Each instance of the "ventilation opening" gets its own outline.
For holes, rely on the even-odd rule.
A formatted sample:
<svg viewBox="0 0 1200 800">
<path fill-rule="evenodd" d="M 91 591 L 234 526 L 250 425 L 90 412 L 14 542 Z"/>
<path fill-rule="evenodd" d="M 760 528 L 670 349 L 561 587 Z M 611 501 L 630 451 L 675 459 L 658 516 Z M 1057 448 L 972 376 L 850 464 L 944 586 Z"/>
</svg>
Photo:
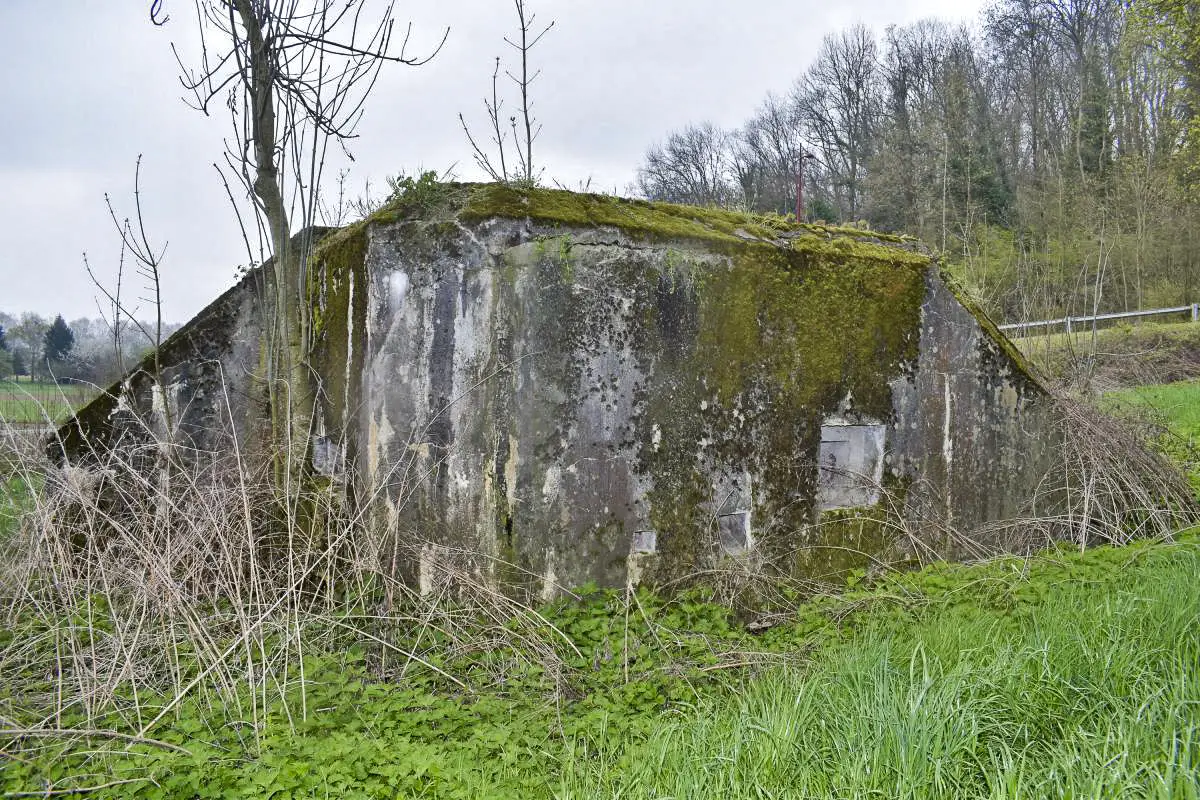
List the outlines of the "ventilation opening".
<svg viewBox="0 0 1200 800">
<path fill-rule="evenodd" d="M 512 551 L 514 543 L 513 533 L 514 529 L 513 517 L 510 515 L 506 515 L 505 518 L 503 538 L 504 542 L 504 547 L 510 552 Z"/>
<path fill-rule="evenodd" d="M 655 530 L 648 529 L 644 530 L 634 531 L 631 543 L 631 553 L 640 554 L 652 554 L 657 552 L 657 535 Z"/>
</svg>

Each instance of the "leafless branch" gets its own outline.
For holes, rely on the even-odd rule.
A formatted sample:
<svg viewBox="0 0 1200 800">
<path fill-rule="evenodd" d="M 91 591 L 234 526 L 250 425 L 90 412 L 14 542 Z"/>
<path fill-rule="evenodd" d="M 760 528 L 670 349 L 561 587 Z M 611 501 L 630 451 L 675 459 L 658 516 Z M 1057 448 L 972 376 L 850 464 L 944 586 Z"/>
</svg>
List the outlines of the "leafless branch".
<svg viewBox="0 0 1200 800">
<path fill-rule="evenodd" d="M 529 53 L 554 25 L 552 21 L 536 33 L 536 14 L 527 13 L 525 0 L 514 0 L 518 21 L 519 36 L 517 41 L 505 36 L 502 40 L 519 54 L 520 66 L 518 71 L 505 70 L 505 75 L 513 82 L 520 94 L 520 115 L 509 115 L 508 122 L 517 156 L 517 168 L 515 179 L 521 183 L 531 185 L 537 183 L 544 169 L 535 169 L 531 147 L 541 131 L 541 126 L 533 115 L 533 104 L 529 95 L 529 87 L 540 74 L 540 69 L 529 75 Z M 470 143 L 475 161 L 493 180 L 508 182 L 509 176 L 506 160 L 506 142 L 509 134 L 503 130 L 501 119 L 502 102 L 499 98 L 497 84 L 502 60 L 497 56 L 492 77 L 492 99 L 484 101 L 500 166 L 496 168 L 490 157 L 473 136 L 463 115 L 459 114 L 460 123 Z"/>
</svg>

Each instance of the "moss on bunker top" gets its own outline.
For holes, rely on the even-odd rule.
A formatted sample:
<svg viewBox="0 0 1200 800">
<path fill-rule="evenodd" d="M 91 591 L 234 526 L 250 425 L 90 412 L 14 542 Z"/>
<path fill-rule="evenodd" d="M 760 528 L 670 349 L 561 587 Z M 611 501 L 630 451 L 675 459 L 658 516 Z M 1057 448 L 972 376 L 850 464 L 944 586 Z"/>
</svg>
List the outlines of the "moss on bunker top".
<svg viewBox="0 0 1200 800">
<path fill-rule="evenodd" d="M 400 195 L 368 219 L 331 238 L 328 246 L 347 240 L 359 241 L 370 223 L 388 223 L 407 218 L 452 220 L 473 225 L 493 218 L 526 219 L 547 226 L 571 228 L 617 228 L 634 238 L 654 242 L 697 241 L 709 249 L 736 257 L 770 261 L 786 265 L 871 263 L 882 266 L 889 265 L 907 270 L 930 267 L 934 260 L 914 237 L 876 232 L 859 227 L 796 222 L 790 217 L 550 189 L 499 184 L 419 183 L 417 189 Z M 941 269 L 939 275 L 951 293 L 976 318 L 986 334 L 1010 360 L 1014 369 L 1033 386 L 1040 386 L 1035 371 L 963 287 Z"/>
<path fill-rule="evenodd" d="M 408 216 L 427 216 L 438 203 L 454 207 L 453 215 L 466 224 L 494 218 L 527 219 L 546 225 L 583 228 L 616 227 L 631 236 L 657 242 L 692 240 L 729 255 L 744 255 L 758 249 L 760 259 L 777 260 L 772 250 L 793 266 L 803 263 L 845 264 L 863 262 L 906 268 L 928 268 L 934 261 L 914 237 L 876 232 L 854 226 L 799 223 L 790 217 L 574 192 L 561 190 L 490 184 L 441 184 L 441 194 L 431 200 L 428 191 L 417 198 L 400 197 L 376 216 L 381 222 Z M 1031 386 L 1041 386 L 1034 369 L 964 288 L 942 269 L 938 274 L 954 297 L 975 317 L 985 333 L 1009 359 L 1015 371 Z"/>
<path fill-rule="evenodd" d="M 616 227 L 630 234 L 657 240 L 693 239 L 724 246 L 758 243 L 788 244 L 795 250 L 828 250 L 831 245 L 838 256 L 851 255 L 879 260 L 929 263 L 929 257 L 915 251 L 915 240 L 909 237 L 877 233 L 857 228 L 798 223 L 785 217 L 749 213 L 711 207 L 701 207 L 540 188 L 518 188 L 496 183 L 470 186 L 458 217 L 465 222 L 475 222 L 494 217 L 529 219 L 537 222 L 575 227 Z"/>
</svg>

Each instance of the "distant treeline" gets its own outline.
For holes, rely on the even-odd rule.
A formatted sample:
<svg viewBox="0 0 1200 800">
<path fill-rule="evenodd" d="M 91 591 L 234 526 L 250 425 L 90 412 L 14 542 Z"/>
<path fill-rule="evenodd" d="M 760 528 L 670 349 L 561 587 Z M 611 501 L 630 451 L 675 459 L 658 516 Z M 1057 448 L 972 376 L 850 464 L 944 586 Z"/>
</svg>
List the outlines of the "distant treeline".
<svg viewBox="0 0 1200 800">
<path fill-rule="evenodd" d="M 940 251 L 992 314 L 1006 320 L 1176 304 L 1200 297 L 1200 211 L 1193 182 L 1200 164 L 1189 144 L 1189 125 L 1195 138 L 1200 63 L 1189 55 L 1196 46 L 1170 15 L 1196 23 L 1165 0 L 995 0 L 973 27 L 956 27 L 934 19 L 877 33 L 860 24 L 827 36 L 814 60 L 784 96 L 767 95 L 756 113 L 735 131 L 700 123 L 675 132 L 649 149 L 639 170 L 636 189 L 651 199 L 742 207 L 762 212 L 795 213 L 801 169 L 806 219 L 865 221 L 877 229 L 912 233 Z"/>
<path fill-rule="evenodd" d="M 17 316 L 0 311 L 0 380 L 26 376 L 41 380 L 74 381 L 106 386 L 116 380 L 152 348 L 153 342 L 146 332 L 155 330 L 153 325 L 122 320 L 119 329 L 105 319 L 80 318 L 68 323 L 60 314 L 53 321 L 28 311 Z M 181 326 L 177 325 L 164 325 L 164 337 Z"/>
</svg>

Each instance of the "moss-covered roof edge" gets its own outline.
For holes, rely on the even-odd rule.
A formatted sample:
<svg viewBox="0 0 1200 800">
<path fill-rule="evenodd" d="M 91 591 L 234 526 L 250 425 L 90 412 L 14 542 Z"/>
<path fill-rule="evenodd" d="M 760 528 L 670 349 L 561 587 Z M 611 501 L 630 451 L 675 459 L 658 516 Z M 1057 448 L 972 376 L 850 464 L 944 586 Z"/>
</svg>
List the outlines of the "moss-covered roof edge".
<svg viewBox="0 0 1200 800">
<path fill-rule="evenodd" d="M 458 218 L 469 223 L 499 217 L 578 227 L 612 226 L 628 232 L 658 239 L 687 239 L 738 245 L 759 243 L 782 244 L 790 240 L 812 237 L 826 240 L 842 238 L 903 250 L 913 250 L 918 242 L 911 237 L 876 232 L 857 227 L 799 223 L 789 217 L 712 207 L 693 206 L 608 195 L 579 193 L 556 189 L 518 187 L 494 184 L 449 184 L 463 191 Z"/>
</svg>

